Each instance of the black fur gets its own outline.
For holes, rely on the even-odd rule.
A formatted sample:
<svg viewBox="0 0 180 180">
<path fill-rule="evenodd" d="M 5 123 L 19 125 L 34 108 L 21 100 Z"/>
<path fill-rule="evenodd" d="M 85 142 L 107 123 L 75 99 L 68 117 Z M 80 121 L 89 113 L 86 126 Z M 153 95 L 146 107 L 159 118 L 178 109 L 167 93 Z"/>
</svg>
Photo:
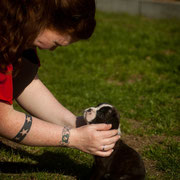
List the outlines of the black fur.
<svg viewBox="0 0 180 180">
<path fill-rule="evenodd" d="M 95 156 L 95 159 L 92 171 L 92 175 L 90 179 L 93 180 L 144 180 L 145 178 L 145 169 L 144 164 L 139 154 L 133 149 L 127 145 L 121 140 L 118 140 L 114 148 L 114 150 L 111 156 L 103 158 L 104 157 Z M 95 123 L 105 123 L 112 124 L 112 129 L 118 129 L 119 125 L 119 114 L 115 108 L 113 107 L 101 107 L 96 113 L 96 117 L 90 123 L 89 121 L 90 124 Z"/>
</svg>

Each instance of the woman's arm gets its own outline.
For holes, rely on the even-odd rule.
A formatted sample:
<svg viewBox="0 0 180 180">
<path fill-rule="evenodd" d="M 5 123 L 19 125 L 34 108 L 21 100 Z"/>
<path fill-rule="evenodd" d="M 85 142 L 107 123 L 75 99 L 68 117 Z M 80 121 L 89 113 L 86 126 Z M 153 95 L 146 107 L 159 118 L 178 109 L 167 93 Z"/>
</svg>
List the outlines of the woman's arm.
<svg viewBox="0 0 180 180">
<path fill-rule="evenodd" d="M 59 103 L 56 99 L 52 94 L 40 80 L 37 76 L 35 78 L 26 88 L 20 95 L 17 99 L 17 101 L 23 108 L 24 109 L 34 116 L 46 121 L 51 122 L 58 125 L 65 126 L 75 127 L 76 125 L 76 116 Z"/>
<path fill-rule="evenodd" d="M 105 157 L 105 156 L 109 156 L 112 152 L 112 148 L 114 147 L 115 143 L 119 138 L 116 134 L 117 134 L 117 130 L 112 130 L 108 131 L 111 127 L 110 125 L 102 124 L 93 125 L 89 125 L 83 126 L 79 128 L 75 128 L 68 130 L 61 126 L 51 123 L 42 120 L 37 118 L 26 115 L 13 109 L 13 106 L 0 101 L 0 135 L 4 137 L 9 139 L 25 145 L 36 146 L 61 146 L 61 145 L 69 147 L 73 147 L 88 153 Z M 106 151 L 102 151 L 103 145 L 106 145 L 107 148 Z"/>
<path fill-rule="evenodd" d="M 0 135 L 8 139 L 19 142 L 20 143 L 25 145 L 36 146 L 59 146 L 60 144 L 60 140 L 62 136 L 62 131 L 63 127 L 50 123 L 43 121 L 39 119 L 14 110 L 12 105 L 7 104 L 3 102 L 0 102 Z"/>
<path fill-rule="evenodd" d="M 101 156 L 107 156 L 111 154 L 115 143 L 119 138 L 117 130 L 108 130 L 111 128 L 110 125 L 102 124 L 86 125 L 75 129 L 77 123 L 76 120 L 76 116 L 60 104 L 50 92 L 37 77 L 26 87 L 26 88 L 17 99 L 17 100 L 21 106 L 33 115 L 31 129 L 21 143 L 28 145 L 37 146 L 58 146 L 63 145 L 59 142 L 62 141 L 62 136 L 66 137 L 69 136 L 69 143 L 64 145 L 69 147 L 73 147 L 88 153 Z M 0 129 L 0 134 L 10 139 L 16 137 L 18 133 L 22 134 L 21 133 L 22 128 L 26 122 L 26 118 L 25 114 L 16 111 L 11 107 L 5 116 L 3 112 L 7 111 L 2 111 L 2 117 L 0 117 L 0 126 L 3 125 Z M 72 129 L 68 131 L 65 129 L 65 125 L 71 127 Z M 106 145 L 106 151 L 102 151 L 104 145 Z"/>
</svg>

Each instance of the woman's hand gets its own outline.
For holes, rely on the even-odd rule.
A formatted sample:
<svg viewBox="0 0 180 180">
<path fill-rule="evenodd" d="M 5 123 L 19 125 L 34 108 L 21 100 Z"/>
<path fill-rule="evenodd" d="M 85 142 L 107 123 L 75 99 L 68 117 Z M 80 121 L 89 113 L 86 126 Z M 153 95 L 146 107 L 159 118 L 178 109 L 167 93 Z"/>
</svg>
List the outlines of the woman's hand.
<svg viewBox="0 0 180 180">
<path fill-rule="evenodd" d="M 90 154 L 105 157 L 110 156 L 113 151 L 113 149 L 117 140 L 119 140 L 120 137 L 117 130 L 109 130 L 111 129 L 111 125 L 109 124 L 90 124 L 92 125 L 87 125 L 79 127 L 80 128 L 71 129 L 70 139 L 70 146 L 73 147 Z"/>
</svg>

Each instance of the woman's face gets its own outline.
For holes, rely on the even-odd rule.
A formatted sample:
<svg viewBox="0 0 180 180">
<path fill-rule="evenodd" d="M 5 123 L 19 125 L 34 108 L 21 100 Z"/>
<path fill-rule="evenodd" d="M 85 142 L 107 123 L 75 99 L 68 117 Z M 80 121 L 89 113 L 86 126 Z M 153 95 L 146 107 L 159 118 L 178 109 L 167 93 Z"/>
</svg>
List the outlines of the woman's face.
<svg viewBox="0 0 180 180">
<path fill-rule="evenodd" d="M 55 31 L 47 29 L 46 29 L 38 35 L 33 44 L 35 46 L 39 48 L 40 49 L 45 49 L 54 50 L 56 47 L 61 46 L 66 46 L 74 42 L 75 42 L 70 35 L 64 34 L 62 34 L 62 35 Z"/>
</svg>

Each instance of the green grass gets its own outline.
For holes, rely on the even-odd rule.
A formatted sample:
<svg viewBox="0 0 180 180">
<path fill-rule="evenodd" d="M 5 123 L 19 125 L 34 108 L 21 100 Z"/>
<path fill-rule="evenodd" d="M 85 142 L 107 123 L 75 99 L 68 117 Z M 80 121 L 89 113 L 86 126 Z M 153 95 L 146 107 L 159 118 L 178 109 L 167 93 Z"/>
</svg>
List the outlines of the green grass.
<svg viewBox="0 0 180 180">
<path fill-rule="evenodd" d="M 180 160 L 179 156 L 180 152 L 180 147 L 178 143 L 174 141 L 172 142 L 165 141 L 160 145 L 153 144 L 148 147 L 144 154 L 145 156 L 153 160 L 157 161 L 157 165 L 156 165 L 158 170 L 161 171 L 165 172 L 164 179 L 180 179 L 180 173 L 179 175 L 180 165 Z"/>
<path fill-rule="evenodd" d="M 52 92 L 61 103 L 77 115 L 81 115 L 84 109 L 102 102 L 107 102 L 113 104 L 118 109 L 121 114 L 121 125 L 124 136 L 128 134 L 140 137 L 165 137 L 160 144 L 156 142 L 142 146 L 140 151 L 144 159 L 153 161 L 155 164 L 154 170 L 160 172 L 160 176 L 155 176 L 148 171 L 147 179 L 179 179 L 178 163 L 180 126 L 179 120 L 180 114 L 180 44 L 180 20 L 154 20 L 142 17 L 115 14 L 97 13 L 97 28 L 92 38 L 87 41 L 82 41 L 69 46 L 59 48 L 53 52 L 47 51 L 39 51 L 39 55 L 41 60 L 41 66 L 39 70 L 39 77 Z M 2 143 L 0 147 L 0 163 L 1 172 L 0 177 L 3 179 L 41 179 L 84 179 L 90 171 L 93 160 L 92 156 L 72 149 L 56 148 L 32 148 L 23 146 L 19 149 L 10 148 Z M 133 121 L 137 126 L 131 123 Z"/>
</svg>

